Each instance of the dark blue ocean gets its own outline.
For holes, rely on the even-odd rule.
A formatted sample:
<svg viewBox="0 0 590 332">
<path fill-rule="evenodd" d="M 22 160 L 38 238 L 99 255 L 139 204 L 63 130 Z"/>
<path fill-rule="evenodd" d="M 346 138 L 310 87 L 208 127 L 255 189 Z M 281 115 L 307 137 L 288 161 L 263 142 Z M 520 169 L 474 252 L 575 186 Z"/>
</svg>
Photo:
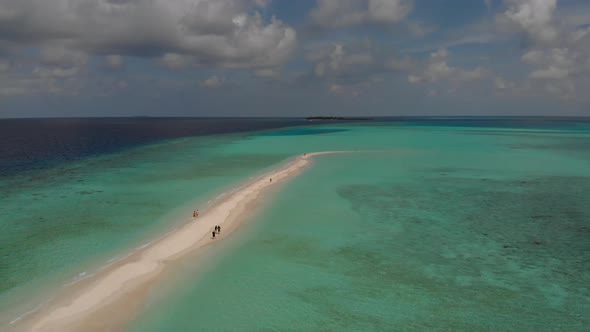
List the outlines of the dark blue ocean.
<svg viewBox="0 0 590 332">
<path fill-rule="evenodd" d="M 46 119 L 0 119 L 0 177 L 23 171 L 46 168 L 53 165 L 92 156 L 119 151 L 124 149 L 169 139 L 264 130 L 286 127 L 319 125 L 329 123 L 340 123 L 336 121 L 307 121 L 302 118 L 168 118 L 135 117 L 131 118 L 68 118 Z M 369 122 L 410 127 L 454 127 L 544 129 L 550 130 L 563 129 L 574 130 L 579 127 L 583 131 L 590 123 L 590 118 L 528 117 L 472 117 L 378 117 Z M 306 129 L 301 129 L 293 131 L 270 133 L 272 135 L 305 135 L 327 133 Z M 330 131 L 339 129 L 326 129 Z"/>
<path fill-rule="evenodd" d="M 115 152 L 124 149 L 169 139 L 262 130 L 307 124 L 309 123 L 302 119 L 227 118 L 61 118 L 57 119 L 0 119 L 0 177 L 16 172 L 42 168 L 61 163 L 96 155 Z"/>
</svg>

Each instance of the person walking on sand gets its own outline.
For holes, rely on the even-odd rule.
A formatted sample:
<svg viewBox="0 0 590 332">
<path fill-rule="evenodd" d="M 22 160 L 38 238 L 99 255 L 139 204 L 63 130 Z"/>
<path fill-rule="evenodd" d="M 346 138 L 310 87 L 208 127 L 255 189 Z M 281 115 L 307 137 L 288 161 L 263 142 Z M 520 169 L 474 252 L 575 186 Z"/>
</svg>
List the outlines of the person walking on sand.
<svg viewBox="0 0 590 332">
<path fill-rule="evenodd" d="M 216 234 L 214 230 L 212 233 L 212 238 L 215 239 L 215 236 Z"/>
<path fill-rule="evenodd" d="M 221 227 L 219 224 L 217 227 L 217 232 L 220 233 L 221 231 Z"/>
</svg>

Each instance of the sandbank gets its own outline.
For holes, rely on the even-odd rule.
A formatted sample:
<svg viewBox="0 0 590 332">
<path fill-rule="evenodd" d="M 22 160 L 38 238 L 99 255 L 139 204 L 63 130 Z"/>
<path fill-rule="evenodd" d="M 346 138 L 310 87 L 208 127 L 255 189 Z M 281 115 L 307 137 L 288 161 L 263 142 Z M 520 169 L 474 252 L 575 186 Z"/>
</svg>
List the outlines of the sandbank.
<svg viewBox="0 0 590 332">
<path fill-rule="evenodd" d="M 110 319 L 104 315 L 109 306 L 116 309 L 117 319 L 122 321 L 131 319 L 140 306 L 134 296 L 146 293 L 146 287 L 152 287 L 170 263 L 203 246 L 222 239 L 230 230 L 234 229 L 253 212 L 247 209 L 269 189 L 297 175 L 309 165 L 312 157 L 324 154 L 340 153 L 349 151 L 325 151 L 312 153 L 300 156 L 280 167 L 267 172 L 239 188 L 230 192 L 189 223 L 179 228 L 97 274 L 68 296 L 35 314 L 16 329 L 30 331 L 87 331 L 112 329 L 113 325 L 99 322 Z M 222 233 L 215 239 L 211 239 L 215 224 L 222 226 Z"/>
</svg>

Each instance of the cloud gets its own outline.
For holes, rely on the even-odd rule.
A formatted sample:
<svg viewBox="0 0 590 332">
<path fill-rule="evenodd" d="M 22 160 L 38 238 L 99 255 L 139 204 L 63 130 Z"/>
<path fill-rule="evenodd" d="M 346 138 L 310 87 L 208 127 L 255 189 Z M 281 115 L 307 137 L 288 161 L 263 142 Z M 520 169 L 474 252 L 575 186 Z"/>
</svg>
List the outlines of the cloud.
<svg viewBox="0 0 590 332">
<path fill-rule="evenodd" d="M 337 95 L 342 95 L 357 96 L 361 93 L 354 88 L 354 87 L 336 84 L 332 84 L 330 87 L 330 92 Z"/>
<path fill-rule="evenodd" d="M 383 76 L 392 73 L 385 70 L 385 58 L 386 52 L 378 47 L 372 40 L 364 39 L 362 40 L 350 40 L 346 42 L 330 43 L 323 42 L 307 46 L 306 59 L 310 62 L 312 69 L 306 75 L 309 80 L 324 86 L 333 95 L 352 97 L 356 97 L 364 94 L 376 85 L 383 82 Z"/>
<path fill-rule="evenodd" d="M 384 65 L 385 69 L 396 72 L 408 72 L 414 69 L 419 65 L 418 61 L 407 56 L 405 57 L 391 56 L 385 61 Z"/>
<path fill-rule="evenodd" d="M 590 23 L 590 3 L 587 2 L 576 5 L 572 5 L 565 7 L 558 7 L 555 13 L 555 19 L 560 22 L 571 28 L 589 27 L 588 26 Z"/>
<path fill-rule="evenodd" d="M 213 88 L 219 88 L 224 85 L 225 81 L 225 79 L 221 77 L 215 76 L 213 76 L 201 82 L 201 86 L 203 87 L 215 89 Z"/>
<path fill-rule="evenodd" d="M 183 68 L 193 63 L 193 58 L 189 56 L 175 53 L 167 53 L 160 58 L 160 61 L 163 66 L 172 69 L 176 69 Z"/>
<path fill-rule="evenodd" d="M 255 71 L 255 75 L 258 77 L 268 79 L 275 79 L 280 77 L 280 73 L 278 70 L 269 68 L 262 68 L 264 69 L 259 69 Z"/>
<path fill-rule="evenodd" d="M 314 63 L 314 75 L 317 77 L 325 77 L 338 78 L 369 74 L 374 71 L 379 67 L 379 63 L 375 54 L 376 51 L 370 41 L 363 41 L 359 42 L 352 42 L 345 44 L 338 43 L 321 45 L 320 47 L 311 50 L 306 58 Z"/>
<path fill-rule="evenodd" d="M 47 66 L 53 66 L 63 68 L 70 68 L 84 66 L 88 61 L 88 57 L 86 53 L 75 50 L 70 49 L 66 47 L 62 44 L 51 44 L 46 46 L 41 49 L 40 58 L 40 63 Z"/>
<path fill-rule="evenodd" d="M 432 33 L 437 29 L 433 26 L 422 22 L 408 22 L 407 27 L 408 31 L 412 34 L 410 35 L 421 38 L 431 34 Z"/>
<path fill-rule="evenodd" d="M 575 61 L 569 53 L 569 49 L 553 49 L 549 52 L 531 51 L 525 54 L 522 58 L 525 63 L 541 66 L 546 66 L 546 68 L 534 70 L 529 76 L 534 79 L 564 79 L 568 77 L 570 72 L 574 69 Z"/>
<path fill-rule="evenodd" d="M 578 93 L 581 87 L 586 89 L 590 88 L 590 28 L 573 26 L 569 18 L 562 15 L 559 20 L 555 17 L 557 12 L 557 0 L 505 0 L 508 9 L 503 13 L 505 19 L 515 22 L 528 39 L 527 49 L 521 58 L 522 62 L 530 67 L 528 86 L 532 89 L 541 89 L 544 93 L 548 92 L 561 99 L 588 98 Z"/>
<path fill-rule="evenodd" d="M 507 40 L 511 35 L 507 33 L 500 33 L 498 26 L 500 20 L 497 21 L 484 16 L 483 18 L 457 27 L 444 29 L 437 31 L 437 38 L 430 38 L 419 44 L 410 48 L 406 48 L 405 51 L 411 53 L 431 52 L 442 48 L 449 49 L 461 46 L 470 45 L 472 46 L 490 44 Z"/>
<path fill-rule="evenodd" d="M 501 18 L 505 18 L 514 23 L 525 32 L 536 42 L 550 42 L 555 40 L 559 34 L 553 23 L 553 14 L 557 6 L 557 0 L 505 0 L 507 7 L 508 7 Z"/>
<path fill-rule="evenodd" d="M 473 81 L 481 79 L 488 75 L 487 71 L 479 67 L 472 70 L 467 70 L 451 66 L 446 62 L 449 54 L 446 49 L 441 49 L 430 54 L 430 58 L 422 64 L 414 67 L 414 71 L 408 75 L 408 81 L 415 84 L 418 83 L 430 82 L 431 83 L 443 80 L 453 81 L 458 83 Z"/>
<path fill-rule="evenodd" d="M 118 82 L 116 83 L 118 84 L 116 84 L 119 89 L 123 90 L 127 88 L 128 88 L 129 84 L 126 81 L 122 80 Z"/>
<path fill-rule="evenodd" d="M 413 84 L 446 81 L 462 84 L 479 80 L 489 76 L 490 72 L 480 67 L 469 70 L 452 66 L 448 63 L 449 53 L 445 48 L 432 53 L 428 59 L 424 60 L 407 56 L 401 56 L 390 50 L 383 50 L 377 47 L 372 42 L 364 40 L 359 42 L 324 44 L 308 50 L 307 59 L 313 63 L 313 77 L 330 82 L 330 90 L 333 94 L 342 95 L 359 95 L 385 76 L 395 76 L 406 77 L 408 82 Z"/>
<path fill-rule="evenodd" d="M 271 1 L 272 0 L 255 0 L 254 2 L 256 6 L 262 8 L 266 8 L 270 5 Z"/>
<path fill-rule="evenodd" d="M 561 98 L 570 99 L 576 98 L 577 87 L 580 85 L 588 87 L 588 83 L 590 68 L 590 53 L 588 49 L 580 48 L 553 48 L 545 50 L 533 50 L 528 52 L 522 57 L 522 61 L 534 68 L 529 75 L 529 78 L 542 86 L 547 91 Z M 587 39 L 585 45 L 590 45 Z M 579 96 L 586 98 L 586 96 Z"/>
<path fill-rule="evenodd" d="M 123 68 L 125 64 L 124 59 L 122 56 L 118 55 L 109 55 L 105 57 L 110 68 L 115 69 L 119 69 Z"/>
<path fill-rule="evenodd" d="M 37 67 L 30 73 L 23 74 L 13 70 L 9 70 L 0 76 L 0 95 L 7 96 L 51 94 L 64 94 L 75 95 L 79 90 L 82 85 L 73 78 L 78 73 L 78 69 L 75 67 L 68 69 L 57 68 Z"/>
<path fill-rule="evenodd" d="M 513 82 L 511 82 L 507 81 L 500 77 L 496 77 L 494 81 L 494 84 L 496 88 L 502 90 L 507 89 L 511 89 L 515 86 Z"/>
<path fill-rule="evenodd" d="M 391 25 L 399 22 L 406 18 L 411 12 L 413 8 L 413 0 L 317 0 L 317 4 L 312 10 L 310 14 L 310 18 L 313 24 L 322 28 L 343 28 L 366 24 Z"/>
<path fill-rule="evenodd" d="M 72 95 L 77 93 L 83 85 L 77 81 L 77 76 L 84 72 L 89 59 L 85 53 L 67 48 L 64 44 L 52 44 L 43 46 L 40 50 L 37 62 L 29 63 L 25 66 L 18 62 L 20 59 L 14 59 L 10 62 L 1 62 L 8 64 L 4 69 L 0 67 L 0 94 L 6 96 L 26 95 L 37 94 L 67 94 Z"/>
<path fill-rule="evenodd" d="M 0 6 L 0 39 L 6 42 L 11 48 L 24 50 L 32 45 L 64 45 L 67 49 L 90 54 L 115 54 L 123 56 L 161 57 L 171 53 L 191 57 L 193 63 L 224 67 L 252 67 L 280 65 L 288 59 L 295 47 L 297 39 L 295 30 L 273 17 L 267 23 L 255 9 L 266 6 L 267 2 L 246 0 L 117 0 L 3 0 Z"/>
</svg>

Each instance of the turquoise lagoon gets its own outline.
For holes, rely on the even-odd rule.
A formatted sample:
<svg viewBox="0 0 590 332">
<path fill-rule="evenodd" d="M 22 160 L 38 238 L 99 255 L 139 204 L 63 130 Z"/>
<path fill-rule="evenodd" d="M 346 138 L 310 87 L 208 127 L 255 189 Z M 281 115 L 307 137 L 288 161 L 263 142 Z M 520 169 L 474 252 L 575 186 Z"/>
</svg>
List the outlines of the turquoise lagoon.
<svg viewBox="0 0 590 332">
<path fill-rule="evenodd" d="M 2 220 L 13 220 L 8 230 L 16 233 L 3 236 L 10 244 L 8 259 L 3 260 L 1 304 L 7 306 L 26 297 L 27 291 L 73 277 L 187 220 L 181 214 L 206 203 L 224 190 L 300 153 L 330 150 L 355 150 L 350 153 L 319 156 L 308 170 L 268 195 L 265 205 L 233 235 L 206 249 L 212 256 L 206 267 L 190 261 L 183 262 L 177 275 L 155 292 L 129 331 L 247 330 L 327 330 L 398 331 L 411 330 L 514 331 L 551 330 L 585 331 L 589 325 L 590 299 L 590 131 L 587 125 L 538 127 L 530 126 L 484 126 L 461 123 L 438 124 L 382 122 L 293 128 L 268 132 L 180 139 L 87 160 L 61 169 L 46 170 L 40 186 L 29 187 L 10 184 L 14 191 L 2 197 L 12 209 L 3 212 Z M 25 234 L 43 231 L 48 240 L 43 244 L 27 243 Z"/>
</svg>

